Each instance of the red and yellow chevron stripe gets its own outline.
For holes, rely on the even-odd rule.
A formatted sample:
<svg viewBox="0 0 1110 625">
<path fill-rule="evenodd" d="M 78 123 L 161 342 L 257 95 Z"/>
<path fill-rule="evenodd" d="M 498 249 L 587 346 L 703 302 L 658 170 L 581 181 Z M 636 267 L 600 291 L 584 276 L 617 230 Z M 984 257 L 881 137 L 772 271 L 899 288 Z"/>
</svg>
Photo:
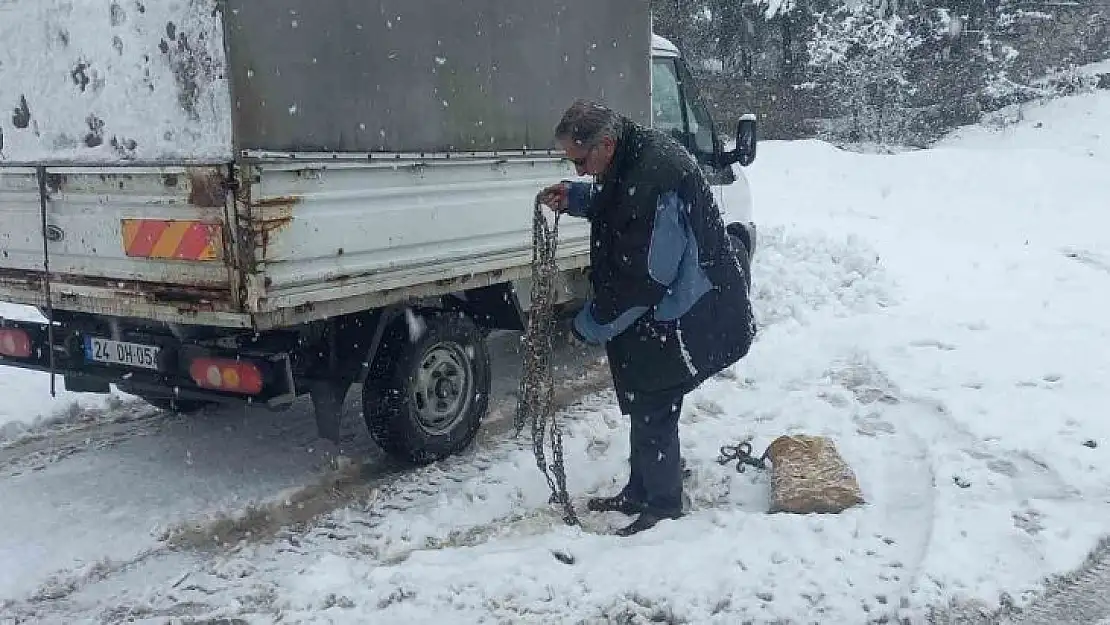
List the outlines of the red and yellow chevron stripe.
<svg viewBox="0 0 1110 625">
<path fill-rule="evenodd" d="M 222 230 L 220 225 L 195 221 L 132 219 L 123 219 L 122 224 L 122 233 L 125 254 L 129 257 L 172 260 L 209 261 L 220 259 L 222 252 Z"/>
</svg>

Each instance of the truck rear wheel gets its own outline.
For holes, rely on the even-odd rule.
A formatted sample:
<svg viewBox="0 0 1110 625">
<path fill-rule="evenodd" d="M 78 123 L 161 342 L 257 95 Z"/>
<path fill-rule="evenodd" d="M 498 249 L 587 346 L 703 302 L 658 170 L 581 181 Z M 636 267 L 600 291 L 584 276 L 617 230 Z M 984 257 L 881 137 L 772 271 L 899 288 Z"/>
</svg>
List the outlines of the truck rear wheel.
<svg viewBox="0 0 1110 625">
<path fill-rule="evenodd" d="M 463 450 L 473 442 L 488 408 L 491 383 L 490 356 L 483 331 L 468 317 L 455 313 L 420 316 L 416 324 L 398 324 L 388 330 L 380 355 L 375 360 L 382 375 L 368 380 L 363 386 L 363 411 L 369 432 L 377 444 L 390 455 L 404 462 L 426 464 L 440 460 Z"/>
</svg>

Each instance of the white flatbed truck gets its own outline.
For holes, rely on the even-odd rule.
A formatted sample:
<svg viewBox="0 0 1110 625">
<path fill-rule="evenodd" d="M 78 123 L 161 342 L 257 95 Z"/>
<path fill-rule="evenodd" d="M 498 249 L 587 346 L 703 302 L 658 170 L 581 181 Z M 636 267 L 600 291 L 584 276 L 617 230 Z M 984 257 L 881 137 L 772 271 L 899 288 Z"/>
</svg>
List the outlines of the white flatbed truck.
<svg viewBox="0 0 1110 625">
<path fill-rule="evenodd" d="M 321 437 L 338 440 L 341 403 L 353 384 L 362 384 L 364 417 L 375 441 L 394 457 L 423 464 L 456 453 L 470 444 L 488 408 L 490 376 L 486 336 L 491 329 L 523 330 L 528 308 L 533 198 L 540 188 L 574 173 L 554 144 L 552 130 L 565 106 L 578 96 L 601 100 L 639 122 L 674 132 L 703 164 L 715 184 L 747 184 L 736 164 L 754 160 L 754 117 L 739 122 L 737 149 L 727 152 L 676 48 L 652 32 L 648 3 L 630 0 L 563 0 L 558 3 L 472 3 L 449 0 L 346 2 L 339 0 L 162 0 L 9 0 L 0 5 L 0 191 L 0 301 L 38 307 L 48 322 L 0 320 L 0 365 L 60 374 L 68 390 L 107 393 L 112 385 L 169 410 L 190 411 L 209 403 L 252 402 L 279 408 L 309 393 Z M 559 244 L 560 304 L 570 311 L 588 295 L 588 224 L 565 219 Z M 750 254 L 755 241 L 749 197 L 728 211 L 739 217 Z"/>
</svg>

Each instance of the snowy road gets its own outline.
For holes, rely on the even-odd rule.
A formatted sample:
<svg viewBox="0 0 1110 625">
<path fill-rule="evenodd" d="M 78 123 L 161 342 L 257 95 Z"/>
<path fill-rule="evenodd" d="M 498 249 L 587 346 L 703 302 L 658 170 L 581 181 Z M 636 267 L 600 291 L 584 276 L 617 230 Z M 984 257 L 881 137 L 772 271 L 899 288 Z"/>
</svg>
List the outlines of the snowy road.
<svg viewBox="0 0 1110 625">
<path fill-rule="evenodd" d="M 322 475 L 307 416 L 259 414 L 170 419 L 116 406 L 94 428 L 66 421 L 47 430 L 55 435 L 0 450 L 1 619 L 51 623 L 280 622 L 289 623 L 764 623 L 997 622 L 1032 604 L 1019 623 L 1096 622 L 1110 616 L 1110 606 L 1066 590 L 1104 587 L 1110 567 L 1100 555 L 1072 580 L 1052 584 L 1066 593 L 1044 595 L 1046 578 L 1076 570 L 1110 532 L 1110 424 L 1105 417 L 1110 373 L 1110 218 L 1105 209 L 1110 188 L 1110 93 L 1101 92 L 1027 109 L 1024 122 L 1009 129 L 969 128 L 932 150 L 892 155 L 855 154 L 818 142 L 764 143 L 751 175 L 762 236 L 753 287 L 762 333 L 749 358 L 692 394 L 682 416 L 683 453 L 690 466 L 688 516 L 629 539 L 609 536 L 620 515 L 584 515 L 582 530 L 562 526 L 526 441 L 512 441 L 494 423 L 476 450 L 431 467 L 393 474 L 377 465 L 289 495 L 288 507 L 274 494 Z M 717 465 L 718 447 L 751 436 L 757 451 L 788 432 L 829 435 L 857 474 L 868 503 L 838 515 L 768 515 L 768 475 Z M 626 475 L 627 425 L 607 392 L 585 394 L 565 411 L 569 486 L 580 497 L 613 490 Z M 195 527 L 185 522 L 212 512 L 216 519 Z M 256 497 L 272 500 L 257 510 L 246 507 Z M 356 447 L 375 453 L 359 432 Z"/>
<path fill-rule="evenodd" d="M 306 522 L 358 495 L 365 486 L 393 478 L 397 471 L 371 441 L 362 422 L 357 387 L 348 397 L 345 415 L 345 450 L 363 462 L 359 467 L 334 470 L 327 452 L 318 447 L 310 402 L 304 399 L 285 412 L 273 413 L 261 408 L 218 409 L 187 416 L 171 416 L 134 399 L 68 395 L 56 404 L 79 400 L 38 427 L 14 429 L 0 440 L 0 563 L 0 604 L 24 597 L 55 597 L 90 572 L 122 566 L 157 552 L 168 543 L 190 545 L 240 537 L 246 531 L 272 531 L 296 523 Z M 505 333 L 493 337 L 494 400 L 478 446 L 505 435 L 509 428 L 520 364 L 516 335 Z M 599 354 L 560 346 L 556 364 L 568 373 L 562 391 L 564 403 L 607 382 Z M 39 383 L 27 392 L 28 406 L 49 405 L 40 374 L 13 373 Z M 258 507 L 279 517 L 266 522 L 250 517 L 236 522 L 237 517 Z M 291 496 L 311 508 L 282 513 L 284 498 Z M 7 406 L 9 414 L 18 412 L 18 402 Z"/>
</svg>

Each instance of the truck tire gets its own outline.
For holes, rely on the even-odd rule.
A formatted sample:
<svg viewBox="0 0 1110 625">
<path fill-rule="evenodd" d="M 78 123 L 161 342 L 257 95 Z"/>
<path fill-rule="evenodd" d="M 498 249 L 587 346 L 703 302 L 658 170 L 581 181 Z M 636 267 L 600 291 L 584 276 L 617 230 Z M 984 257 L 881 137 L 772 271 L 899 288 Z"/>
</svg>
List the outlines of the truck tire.
<svg viewBox="0 0 1110 625">
<path fill-rule="evenodd" d="M 740 263 L 745 275 L 747 289 L 750 294 L 752 283 L 751 268 L 754 255 L 755 233 L 741 222 L 731 222 L 726 227 L 727 235 L 731 238 L 737 259 Z"/>
<path fill-rule="evenodd" d="M 491 383 L 490 356 L 484 333 L 468 316 L 457 313 L 433 314 L 418 317 L 420 327 L 412 330 L 403 321 L 388 329 L 379 355 L 375 359 L 375 376 L 363 385 L 363 412 L 371 438 L 389 455 L 402 462 L 420 465 L 432 463 L 462 451 L 472 443 L 488 408 Z"/>
</svg>

